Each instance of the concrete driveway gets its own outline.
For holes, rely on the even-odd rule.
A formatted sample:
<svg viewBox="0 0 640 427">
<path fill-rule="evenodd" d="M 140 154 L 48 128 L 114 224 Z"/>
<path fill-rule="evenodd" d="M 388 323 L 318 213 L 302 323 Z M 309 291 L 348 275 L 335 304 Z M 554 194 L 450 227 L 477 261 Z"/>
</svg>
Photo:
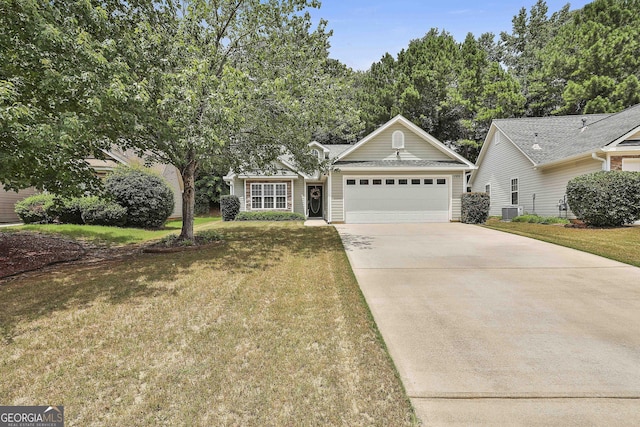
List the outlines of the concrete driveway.
<svg viewBox="0 0 640 427">
<path fill-rule="evenodd" d="M 530 239 L 471 225 L 451 223 L 444 224 L 337 225 L 354 272 L 418 415 L 426 425 L 640 425 L 640 269 L 592 255 Z"/>
</svg>

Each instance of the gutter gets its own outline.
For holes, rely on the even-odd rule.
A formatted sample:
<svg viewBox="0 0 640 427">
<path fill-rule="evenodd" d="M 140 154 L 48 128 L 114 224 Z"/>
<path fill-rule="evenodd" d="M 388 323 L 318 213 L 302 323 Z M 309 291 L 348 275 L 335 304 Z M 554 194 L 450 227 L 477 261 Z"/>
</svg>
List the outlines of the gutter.
<svg viewBox="0 0 640 427">
<path fill-rule="evenodd" d="M 601 161 L 602 163 L 602 170 L 605 171 L 607 170 L 606 165 L 607 160 L 602 158 L 598 156 L 596 152 L 592 152 L 591 155 L 591 156 L 594 160 Z"/>
</svg>

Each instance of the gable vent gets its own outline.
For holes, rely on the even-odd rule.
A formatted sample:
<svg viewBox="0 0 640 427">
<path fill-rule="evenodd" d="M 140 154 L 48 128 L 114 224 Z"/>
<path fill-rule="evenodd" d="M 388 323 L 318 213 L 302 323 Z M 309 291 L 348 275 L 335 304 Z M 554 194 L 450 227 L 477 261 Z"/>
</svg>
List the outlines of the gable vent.
<svg viewBox="0 0 640 427">
<path fill-rule="evenodd" d="M 403 149 L 404 147 L 404 133 L 398 130 L 393 132 L 392 137 L 392 148 L 395 149 Z"/>
</svg>

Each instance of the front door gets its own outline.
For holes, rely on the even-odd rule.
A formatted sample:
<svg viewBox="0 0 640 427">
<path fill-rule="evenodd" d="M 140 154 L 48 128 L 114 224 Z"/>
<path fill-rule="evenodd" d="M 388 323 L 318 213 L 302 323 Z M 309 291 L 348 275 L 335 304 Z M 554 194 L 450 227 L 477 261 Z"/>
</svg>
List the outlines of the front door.
<svg viewBox="0 0 640 427">
<path fill-rule="evenodd" d="M 322 191 L 323 187 L 320 185 L 309 185 L 307 188 L 307 199 L 308 217 L 313 218 L 323 218 L 323 202 Z"/>
</svg>

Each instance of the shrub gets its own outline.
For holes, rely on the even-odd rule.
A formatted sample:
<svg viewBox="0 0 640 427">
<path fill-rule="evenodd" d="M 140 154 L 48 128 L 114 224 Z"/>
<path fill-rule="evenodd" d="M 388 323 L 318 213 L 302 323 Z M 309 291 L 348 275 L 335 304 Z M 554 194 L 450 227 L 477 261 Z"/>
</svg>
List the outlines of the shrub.
<svg viewBox="0 0 640 427">
<path fill-rule="evenodd" d="M 220 205 L 221 213 L 223 221 L 233 221 L 237 216 L 240 210 L 240 201 L 238 197 L 234 195 L 226 195 L 220 197 Z"/>
<path fill-rule="evenodd" d="M 479 192 L 477 193 L 463 193 L 461 200 L 461 220 L 463 223 L 476 224 L 486 222 L 489 214 L 490 198 L 488 194 L 483 192 Z"/>
<path fill-rule="evenodd" d="M 82 217 L 82 215 L 87 206 L 94 202 L 95 197 L 79 197 L 77 198 L 65 199 L 59 210 L 59 221 L 63 223 L 76 224 L 84 224 Z"/>
<path fill-rule="evenodd" d="M 306 217 L 302 214 L 294 212 L 266 211 L 254 211 L 252 212 L 241 212 L 236 216 L 235 220 L 238 221 L 304 221 Z"/>
<path fill-rule="evenodd" d="M 119 226 L 124 226 L 127 219 L 127 209 L 114 202 L 96 197 L 86 197 L 82 202 L 82 219 L 84 223 L 92 225 Z"/>
<path fill-rule="evenodd" d="M 565 218 L 553 217 L 544 217 L 533 214 L 527 214 L 515 217 L 510 221 L 515 222 L 529 223 L 550 224 L 568 224 L 571 222 Z"/>
<path fill-rule="evenodd" d="M 15 212 L 24 223 L 50 223 L 54 221 L 58 215 L 58 206 L 56 203 L 55 196 L 51 194 L 46 193 L 44 194 L 38 194 L 26 198 L 15 205 Z"/>
<path fill-rule="evenodd" d="M 634 172 L 611 171 L 609 172 L 599 172 L 583 175 L 570 180 L 567 186 L 567 200 L 570 207 L 577 218 L 592 226 L 620 226 L 640 219 L 640 173 Z"/>
<path fill-rule="evenodd" d="M 174 207 L 174 197 L 171 189 L 164 179 L 147 169 L 126 167 L 119 167 L 106 177 L 105 184 L 106 191 L 116 202 L 127 210 L 126 225 L 134 227 L 149 228 L 159 228 L 164 224 L 173 211 Z"/>
</svg>

